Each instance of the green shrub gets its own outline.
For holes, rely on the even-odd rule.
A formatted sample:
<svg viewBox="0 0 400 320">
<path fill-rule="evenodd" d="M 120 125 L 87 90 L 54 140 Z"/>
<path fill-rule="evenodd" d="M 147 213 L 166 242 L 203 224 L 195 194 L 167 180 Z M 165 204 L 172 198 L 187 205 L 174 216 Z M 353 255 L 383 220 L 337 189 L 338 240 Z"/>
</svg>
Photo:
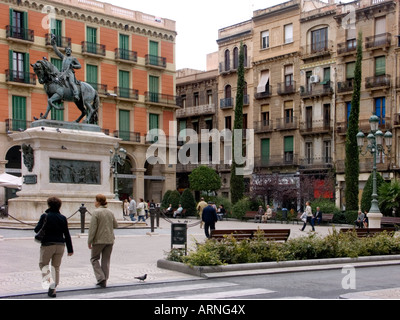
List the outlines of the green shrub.
<svg viewBox="0 0 400 320">
<path fill-rule="evenodd" d="M 247 211 L 252 211 L 251 208 L 251 202 L 248 198 L 244 198 L 240 200 L 235 204 L 233 205 L 232 210 L 232 216 L 237 219 L 242 219 Z"/>
<path fill-rule="evenodd" d="M 173 252 L 166 258 L 175 261 L 180 261 L 192 266 L 214 266 L 226 264 L 252 263 L 261 262 L 317 259 L 366 256 L 377 255 L 391 255 L 400 253 L 400 237 L 395 235 L 394 237 L 384 233 L 372 237 L 364 238 L 358 238 L 355 232 L 342 233 L 334 229 L 331 234 L 325 237 L 321 237 L 316 234 L 312 234 L 294 239 L 291 239 L 284 243 L 280 242 L 267 241 L 260 235 L 251 240 L 245 240 L 239 241 L 231 236 L 227 236 L 223 240 L 219 241 L 212 239 L 207 240 L 203 243 L 197 243 L 196 249 L 190 251 L 187 256 Z"/>
<path fill-rule="evenodd" d="M 196 203 L 194 197 L 192 193 L 189 189 L 185 189 L 182 194 L 180 198 L 180 202 L 183 208 L 186 209 L 186 216 L 192 216 L 196 215 Z"/>
</svg>

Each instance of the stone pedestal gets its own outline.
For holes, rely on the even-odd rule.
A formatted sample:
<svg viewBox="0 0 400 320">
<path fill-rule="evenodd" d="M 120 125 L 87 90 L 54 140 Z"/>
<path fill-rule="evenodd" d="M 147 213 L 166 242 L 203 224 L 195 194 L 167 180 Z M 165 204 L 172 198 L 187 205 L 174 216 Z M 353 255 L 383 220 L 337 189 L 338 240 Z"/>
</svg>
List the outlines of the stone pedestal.
<svg viewBox="0 0 400 320">
<path fill-rule="evenodd" d="M 18 197 L 9 201 L 9 213 L 18 219 L 36 221 L 47 208 L 47 198 L 53 196 L 59 197 L 63 201 L 61 212 L 67 218 L 76 213 L 70 220 L 79 222 L 80 216 L 78 210 L 83 203 L 90 213 L 95 209 L 94 204 L 96 194 L 103 194 L 107 197 L 108 205 L 118 220 L 123 220 L 122 203 L 117 200 L 113 200 L 114 196 L 112 188 L 113 177 L 110 168 L 110 152 L 119 143 L 119 139 L 105 135 L 98 126 L 54 121 L 40 120 L 33 123 L 32 128 L 10 135 L 14 142 L 22 146 L 26 146 L 25 150 L 30 150 L 33 155 L 33 163 L 29 163 L 32 157 L 23 153 L 22 174 L 24 181 L 21 191 L 17 193 Z M 86 214 L 86 221 L 90 220 L 90 215 Z"/>
<path fill-rule="evenodd" d="M 381 222 L 383 215 L 380 213 L 373 213 L 371 212 L 367 214 L 368 220 L 368 227 L 371 228 L 381 228 Z"/>
</svg>

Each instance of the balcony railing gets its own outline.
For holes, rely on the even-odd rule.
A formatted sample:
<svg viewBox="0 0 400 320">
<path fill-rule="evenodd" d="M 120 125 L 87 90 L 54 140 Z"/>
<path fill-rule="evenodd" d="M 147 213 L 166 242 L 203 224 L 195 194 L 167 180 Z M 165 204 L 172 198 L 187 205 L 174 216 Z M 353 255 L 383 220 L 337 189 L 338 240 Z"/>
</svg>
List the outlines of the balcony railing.
<svg viewBox="0 0 400 320">
<path fill-rule="evenodd" d="M 299 163 L 300 169 L 328 169 L 332 167 L 333 163 L 332 158 L 330 157 L 321 157 L 311 158 L 305 157 L 307 158 L 300 159 Z"/>
<path fill-rule="evenodd" d="M 220 99 L 220 108 L 223 109 L 228 109 L 233 108 L 234 104 L 234 98 L 222 98 L 224 99 Z"/>
<path fill-rule="evenodd" d="M 354 79 L 350 79 L 343 82 L 339 82 L 337 83 L 337 87 L 338 93 L 352 92 L 354 89 Z"/>
<path fill-rule="evenodd" d="M 82 54 L 92 54 L 101 56 L 105 56 L 106 54 L 106 46 L 102 44 L 93 43 L 91 42 L 83 41 L 81 42 L 82 48 Z"/>
<path fill-rule="evenodd" d="M 116 130 L 115 132 L 114 130 L 114 137 L 122 139 L 124 141 L 135 142 L 139 143 L 141 142 L 140 133 L 127 131 Z"/>
<path fill-rule="evenodd" d="M 23 131 L 30 127 L 31 121 L 22 120 L 12 119 L 6 119 L 5 121 L 6 133 L 9 133 L 15 131 Z"/>
<path fill-rule="evenodd" d="M 388 47 L 391 45 L 391 41 L 392 35 L 389 33 L 386 33 L 377 35 L 373 36 L 367 37 L 365 39 L 365 46 L 368 50 L 369 49 L 380 47 Z"/>
<path fill-rule="evenodd" d="M 64 48 L 71 47 L 71 38 L 68 37 L 56 36 L 56 39 L 55 37 L 57 47 Z M 46 46 L 50 46 L 51 44 L 51 38 L 52 34 L 46 34 L 45 37 L 45 42 Z"/>
<path fill-rule="evenodd" d="M 319 96 L 323 96 L 330 95 L 333 93 L 332 82 L 330 81 L 326 81 L 325 83 L 321 84 L 322 83 L 310 84 L 310 86 L 303 87 L 305 86 L 300 86 L 301 97 L 303 98 L 307 98 Z"/>
<path fill-rule="evenodd" d="M 272 96 L 272 86 L 267 86 L 265 91 L 263 92 L 259 92 L 255 93 L 255 99 L 262 99 L 267 98 Z"/>
<path fill-rule="evenodd" d="M 180 97 L 179 97 L 172 95 L 150 92 L 146 91 L 148 92 L 145 92 L 145 102 L 150 103 L 156 103 L 163 104 L 171 106 L 179 106 L 180 104 Z"/>
<path fill-rule="evenodd" d="M 303 58 L 310 58 L 319 56 L 330 55 L 333 50 L 333 42 L 331 41 L 316 41 L 318 42 L 313 42 L 312 44 L 305 46 L 307 47 L 303 49 Z"/>
<path fill-rule="evenodd" d="M 255 133 L 260 133 L 269 132 L 273 131 L 273 121 L 269 120 L 262 120 L 264 121 L 254 122 L 254 129 Z"/>
<path fill-rule="evenodd" d="M 366 88 L 385 87 L 389 87 L 390 85 L 391 76 L 386 74 L 384 75 L 375 76 L 371 77 L 367 77 L 365 80 L 366 82 L 366 85 L 365 83 Z"/>
<path fill-rule="evenodd" d="M 36 85 L 36 74 L 32 73 L 19 71 L 13 70 L 6 70 L 6 82 L 15 82 L 19 83 L 32 85 Z"/>
<path fill-rule="evenodd" d="M 137 100 L 139 99 L 139 94 L 138 90 L 134 89 L 125 88 L 121 87 L 114 87 L 114 93 L 120 98 L 130 99 Z"/>
<path fill-rule="evenodd" d="M 280 167 L 285 166 L 297 166 L 299 163 L 298 156 L 299 155 L 288 152 L 281 156 L 273 155 L 268 156 L 270 157 L 257 157 L 254 159 L 254 163 L 256 168 Z"/>
<path fill-rule="evenodd" d="M 137 63 L 138 60 L 137 53 L 136 51 L 132 51 L 124 49 L 116 48 L 115 51 L 115 59 L 129 62 L 133 63 Z"/>
<path fill-rule="evenodd" d="M 350 39 L 352 40 L 347 40 L 347 41 L 343 43 L 339 43 L 337 46 L 337 51 L 339 55 L 343 55 L 348 53 L 352 53 L 356 52 L 357 44 L 357 40 L 355 39 Z"/>
<path fill-rule="evenodd" d="M 26 29 L 24 28 L 7 25 L 6 28 L 6 38 L 12 38 L 27 41 L 34 42 L 34 31 L 30 29 Z"/>
<path fill-rule="evenodd" d="M 295 81 L 292 81 L 288 82 L 278 83 L 278 86 L 277 91 L 279 95 L 292 94 L 296 92 L 296 83 Z"/>
<path fill-rule="evenodd" d="M 163 68 L 166 68 L 167 64 L 166 59 L 167 58 L 163 57 L 152 55 L 147 54 L 146 56 L 145 54 L 145 65 L 147 66 Z"/>
<path fill-rule="evenodd" d="M 331 121 L 328 120 L 330 119 L 322 120 L 314 120 L 314 121 L 310 119 L 300 123 L 300 133 L 303 134 L 307 134 L 307 133 L 311 134 L 316 133 L 314 134 L 328 133 L 332 130 L 332 126 Z"/>
<path fill-rule="evenodd" d="M 107 95 L 108 91 L 108 86 L 105 84 L 94 83 L 88 82 L 88 84 L 90 84 L 98 93 L 103 95 Z"/>
<path fill-rule="evenodd" d="M 299 126 L 298 123 L 297 117 L 293 117 L 295 116 L 291 117 L 288 117 L 276 119 L 276 129 L 279 130 L 289 130 L 298 129 Z"/>
<path fill-rule="evenodd" d="M 183 108 L 176 111 L 176 117 L 179 118 L 207 115 L 214 114 L 216 113 L 216 109 L 214 104 L 209 104 L 207 105 L 203 105 Z"/>
</svg>

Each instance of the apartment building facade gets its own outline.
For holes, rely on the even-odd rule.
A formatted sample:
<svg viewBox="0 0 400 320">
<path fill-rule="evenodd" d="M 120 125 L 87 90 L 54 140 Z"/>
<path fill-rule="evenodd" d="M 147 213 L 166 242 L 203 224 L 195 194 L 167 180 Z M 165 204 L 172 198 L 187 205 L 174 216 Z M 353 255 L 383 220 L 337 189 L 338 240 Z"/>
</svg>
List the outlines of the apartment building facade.
<svg viewBox="0 0 400 320">
<path fill-rule="evenodd" d="M 219 92 L 220 106 L 218 110 L 219 130 L 226 128 L 226 118 L 230 116 L 233 124 L 235 88 L 237 79 L 234 67 L 227 70 L 229 53 L 234 64 L 235 58 L 234 49 L 242 43 L 247 47 L 246 79 L 249 100 L 243 111 L 247 116 L 246 127 L 255 130 L 255 167 L 253 175 L 247 178 L 258 185 L 269 180 L 264 178 L 274 175 L 290 189 L 296 190 L 286 199 L 281 199 L 280 204 L 297 210 L 304 200 L 301 191 L 306 181 L 314 181 L 314 196 L 322 195 L 317 191 L 332 177 L 337 178 L 324 195 L 328 197 L 335 197 L 338 207 L 344 207 L 344 170 L 345 146 L 348 118 L 350 110 L 355 61 L 356 37 L 362 30 L 363 50 L 363 78 L 361 98 L 360 129 L 367 133 L 369 126 L 368 119 L 373 113 L 379 116 L 381 130 L 391 130 L 394 135 L 394 145 L 390 156 L 380 155 L 378 169 L 387 180 L 398 176 L 399 142 L 398 136 L 399 114 L 397 103 L 399 98 L 398 59 L 399 10 L 397 0 L 361 0 L 342 5 L 333 1 L 293 0 L 268 8 L 254 11 L 252 19 L 220 30 L 217 42 L 219 46 Z M 360 195 L 372 169 L 372 156 L 360 157 Z"/>
<path fill-rule="evenodd" d="M 0 171 L 19 175 L 21 167 L 21 146 L 15 145 L 8 135 L 13 132 L 27 129 L 32 121 L 46 110 L 47 96 L 29 65 L 45 58 L 59 67 L 61 62 L 54 52 L 50 42 L 51 34 L 55 34 L 57 46 L 62 52 L 68 45 L 72 50 L 72 55 L 78 59 L 83 68 L 76 71 L 76 78 L 92 85 L 100 93 L 100 104 L 98 124 L 104 133 L 121 139 L 120 146 L 127 150 L 127 160 L 124 166 L 119 168 L 119 181 L 118 190 L 121 198 L 125 198 L 131 193 L 136 198 L 154 199 L 159 202 L 165 190 L 176 188 L 175 166 L 163 165 L 150 165 L 146 160 L 146 152 L 153 139 L 146 139 L 147 132 L 152 129 L 162 129 L 167 137 L 176 133 L 170 131 L 169 122 L 175 119 L 175 112 L 177 108 L 176 94 L 175 39 L 177 34 L 174 21 L 92 0 L 15 1 L 1 0 L 0 5 L 0 49 L 3 57 L 0 71 Z M 73 102 L 63 102 L 63 110 L 51 112 L 51 119 L 66 121 L 74 121 L 80 114 Z M 3 194 L 4 199 L 12 195 Z"/>
</svg>

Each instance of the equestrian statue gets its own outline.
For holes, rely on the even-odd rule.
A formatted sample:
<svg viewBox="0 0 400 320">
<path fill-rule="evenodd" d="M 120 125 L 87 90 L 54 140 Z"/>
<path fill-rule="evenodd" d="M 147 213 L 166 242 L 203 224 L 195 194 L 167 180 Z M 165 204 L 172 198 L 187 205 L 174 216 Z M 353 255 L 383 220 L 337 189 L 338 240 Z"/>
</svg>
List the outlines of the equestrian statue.
<svg viewBox="0 0 400 320">
<path fill-rule="evenodd" d="M 86 116 L 85 123 L 92 124 L 97 124 L 98 119 L 99 97 L 97 92 L 90 84 L 76 80 L 75 73 L 75 69 L 81 69 L 81 65 L 77 59 L 71 55 L 72 52 L 70 47 L 66 47 L 64 56 L 59 50 L 56 45 L 56 36 L 51 34 L 51 43 L 56 54 L 62 61 L 62 69 L 61 71 L 45 58 L 31 65 L 38 78 L 40 84 L 43 84 L 48 97 L 48 104 L 45 114 L 41 114 L 40 119 L 47 119 L 48 115 L 52 108 L 59 110 L 63 110 L 62 106 L 56 104 L 65 101 L 74 102 L 81 112 L 80 117 L 74 121 L 78 123 Z"/>
</svg>

